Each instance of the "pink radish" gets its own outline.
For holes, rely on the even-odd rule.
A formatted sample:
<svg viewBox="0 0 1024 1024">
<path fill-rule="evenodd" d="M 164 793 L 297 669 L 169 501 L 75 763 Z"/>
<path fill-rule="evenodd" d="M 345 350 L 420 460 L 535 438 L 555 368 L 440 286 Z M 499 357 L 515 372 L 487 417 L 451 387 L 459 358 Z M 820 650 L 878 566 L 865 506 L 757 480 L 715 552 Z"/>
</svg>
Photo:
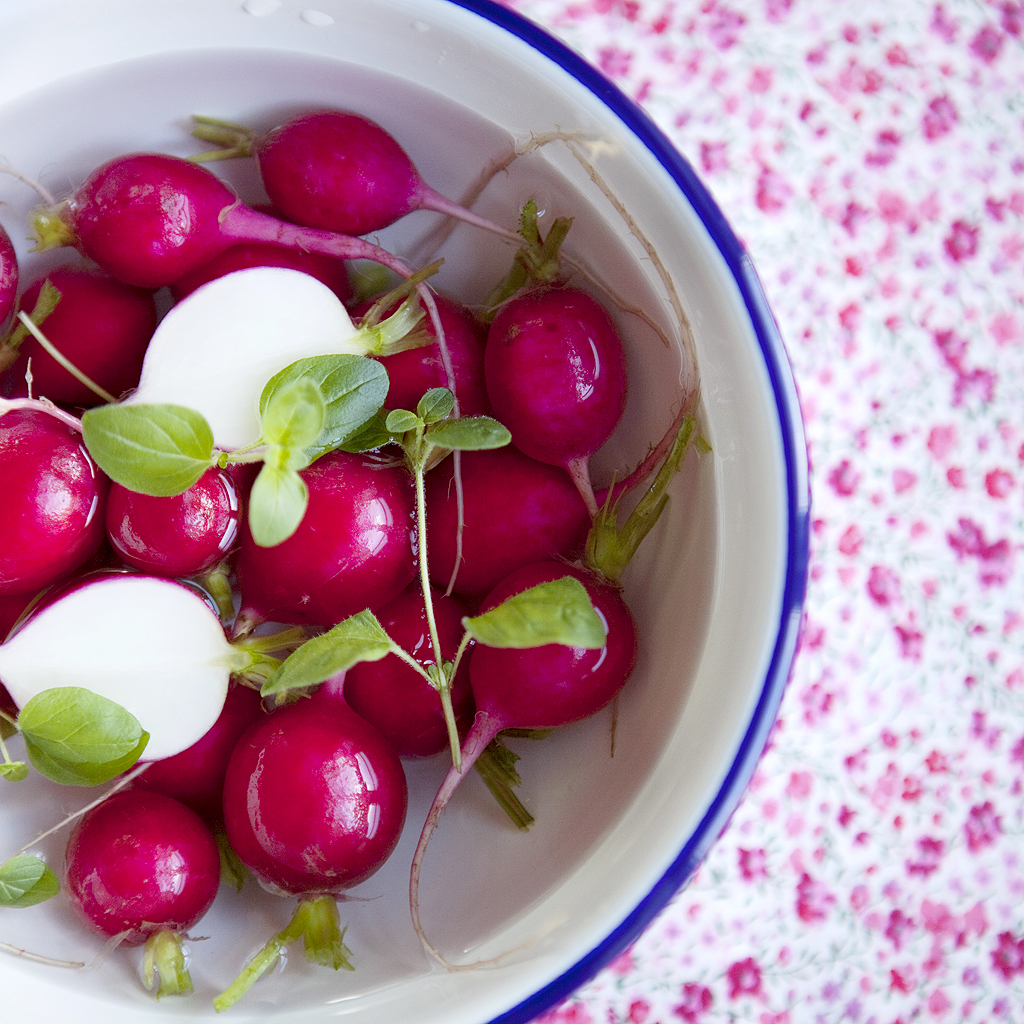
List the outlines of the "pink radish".
<svg viewBox="0 0 1024 1024">
<path fill-rule="evenodd" d="M 271 548 L 256 545 L 246 523 L 242 531 L 236 567 L 241 601 L 235 633 L 246 633 L 265 620 L 328 628 L 363 608 L 380 608 L 399 594 L 416 576 L 412 541 L 414 505 L 413 483 L 405 468 L 378 463 L 371 457 L 338 451 L 326 454 L 300 473 L 310 494 L 307 509 L 299 527 L 289 538 Z"/>
<path fill-rule="evenodd" d="M 466 308 L 439 294 L 435 299 L 451 361 L 461 416 L 489 415 L 491 410 L 484 381 L 483 358 L 485 334 Z M 431 388 L 450 386 L 434 329 L 428 324 L 425 328 L 434 339 L 432 344 L 381 357 L 381 361 L 387 370 L 390 384 L 386 404 L 386 408 L 415 410 L 420 398 Z M 367 306 L 357 308 L 356 313 L 365 312 Z"/>
<path fill-rule="evenodd" d="M 299 114 L 258 138 L 245 128 L 199 119 L 194 135 L 231 143 L 232 149 L 202 155 L 196 159 L 253 154 L 256 160 L 261 180 L 273 203 L 291 222 L 360 236 L 386 227 L 414 210 L 433 210 L 520 242 L 518 235 L 452 202 L 425 183 L 399 143 L 377 123 L 361 115 L 344 110 L 322 109 Z"/>
<path fill-rule="evenodd" d="M 15 305 L 19 279 L 19 269 L 15 249 L 5 229 L 0 224 L 0 329 L 4 326 Z"/>
<path fill-rule="evenodd" d="M 74 417 L 65 417 L 39 403 L 24 400 L 5 403 L 0 399 L 0 463 L 4 468 L 0 481 L 0 507 L 3 511 L 4 529 L 0 544 L 0 594 L 13 594 L 39 589 L 57 580 L 86 561 L 97 551 L 103 538 L 103 508 L 109 484 L 83 446 L 79 427 Z"/>
<path fill-rule="evenodd" d="M 392 653 L 379 661 L 356 663 L 344 676 L 343 697 L 355 712 L 375 726 L 401 756 L 416 757 L 432 756 L 448 748 L 449 738 L 439 693 L 419 674 Z M 418 585 L 412 585 L 378 612 L 378 620 L 390 637 L 426 669 L 434 664 L 434 654 L 422 591 Z M 454 660 L 463 634 L 462 618 L 466 610 L 453 599 L 435 592 L 432 596 L 432 609 L 438 632 L 443 659 Z M 452 682 L 451 697 L 457 721 L 463 734 L 473 714 L 473 701 L 467 671 L 468 665 L 464 664 Z M 317 699 L 332 683 L 324 683 L 312 698 Z"/>
<path fill-rule="evenodd" d="M 189 748 L 171 757 L 149 763 L 147 769 L 132 784 L 132 788 L 164 794 L 181 802 L 209 821 L 219 820 L 222 814 L 222 799 L 223 785 L 229 759 L 241 735 L 264 714 L 263 703 L 257 691 L 247 686 L 234 683 L 229 688 L 221 713 L 209 731 Z"/>
<path fill-rule="evenodd" d="M 268 714 L 242 736 L 229 762 L 224 788 L 224 824 L 231 847 L 250 872 L 271 891 L 300 898 L 291 924 L 271 940 L 213 1005 L 221 1011 L 237 1000 L 278 959 L 285 946 L 305 934 L 307 957 L 326 966 L 351 968 L 338 924 L 337 896 L 373 875 L 394 851 L 404 824 L 408 799 L 406 779 L 399 758 L 378 732 L 340 701 L 317 702 L 302 700 Z"/>
<path fill-rule="evenodd" d="M 137 386 L 147 345 L 157 324 L 157 312 L 152 291 L 126 284 L 85 263 L 56 268 L 29 286 L 19 300 L 19 309 L 31 316 L 46 282 L 60 295 L 55 307 L 41 321 L 34 319 L 49 342 L 78 370 L 114 398 Z M 25 372 L 31 358 L 32 393 L 65 405 L 90 408 L 104 399 L 52 357 L 31 334 L 20 343 L 15 360 L 3 375 L 4 392 L 9 395 L 27 395 Z"/>
<path fill-rule="evenodd" d="M 217 845 L 207 826 L 188 808 L 163 794 L 121 790 L 84 814 L 71 831 L 65 852 L 66 896 L 80 917 L 97 932 L 131 946 L 145 943 L 144 982 L 151 989 L 154 972 L 159 980 L 157 995 L 190 993 L 192 985 L 181 943 L 186 934 L 206 913 L 214 902 L 220 882 L 220 858 Z"/>
<path fill-rule="evenodd" d="M 170 286 L 171 296 L 176 302 L 209 281 L 234 271 L 259 266 L 272 266 L 289 268 L 309 274 L 328 286 L 343 303 L 351 297 L 352 289 L 345 263 L 332 257 L 266 243 L 241 243 L 229 247 L 209 262 L 173 282 Z"/>
<path fill-rule="evenodd" d="M 462 453 L 462 481 L 464 501 L 464 520 L 461 541 L 461 557 L 453 589 L 460 594 L 483 596 L 513 570 L 536 561 L 559 557 L 575 557 L 581 553 L 589 524 L 588 508 L 563 470 L 530 458 L 511 445 L 493 450 Z M 437 585 L 446 588 L 455 568 L 458 548 L 459 512 L 450 461 L 432 470 L 426 477 L 427 536 L 431 575 Z"/>
<path fill-rule="evenodd" d="M 611 587 L 590 572 L 557 562 L 542 562 L 527 566 L 510 575 L 489 594 L 481 606 L 481 614 L 531 587 L 570 575 L 582 583 L 605 629 L 605 646 L 592 649 L 555 644 L 523 648 L 497 647 L 477 643 L 470 658 L 470 677 L 477 708 L 476 718 L 462 745 L 461 770 L 452 765 L 436 794 L 420 836 L 410 872 L 410 905 L 414 926 L 428 953 L 438 962 L 450 966 L 429 942 L 420 920 L 418 891 L 420 875 L 427 845 L 440 816 L 463 777 L 490 742 L 502 731 L 511 728 L 548 729 L 576 722 L 593 715 L 610 703 L 629 678 L 637 658 L 637 636 L 635 623 L 617 588 Z"/>
<path fill-rule="evenodd" d="M 127 283 L 152 288 L 169 285 L 213 260 L 229 247 L 241 243 L 267 243 L 344 260 L 365 259 L 377 262 L 408 280 L 413 273 L 391 253 L 363 239 L 327 230 L 297 226 L 243 205 L 224 182 L 194 162 L 159 153 L 133 153 L 113 158 L 94 170 L 67 201 L 37 210 L 32 220 L 41 250 L 71 244 L 114 276 Z M 443 331 L 430 290 L 420 281 L 415 285 L 436 332 L 449 370 Z"/>
<path fill-rule="evenodd" d="M 537 460 L 566 468 L 595 515 L 597 510 L 588 470 L 589 458 L 608 440 L 623 414 L 627 391 L 627 369 L 623 344 L 607 311 L 588 294 L 571 288 L 552 287 L 529 290 L 503 305 L 492 322 L 485 351 L 485 372 L 488 392 L 496 417 L 511 430 L 513 444 Z"/>
<path fill-rule="evenodd" d="M 171 577 L 195 576 L 220 563 L 233 549 L 237 540 L 239 525 L 239 498 L 232 477 L 224 470 L 211 468 L 190 488 L 178 496 L 158 497 L 141 494 L 116 483 L 111 484 L 106 507 L 106 529 L 109 540 L 116 553 L 129 565 L 144 572 Z"/>
</svg>

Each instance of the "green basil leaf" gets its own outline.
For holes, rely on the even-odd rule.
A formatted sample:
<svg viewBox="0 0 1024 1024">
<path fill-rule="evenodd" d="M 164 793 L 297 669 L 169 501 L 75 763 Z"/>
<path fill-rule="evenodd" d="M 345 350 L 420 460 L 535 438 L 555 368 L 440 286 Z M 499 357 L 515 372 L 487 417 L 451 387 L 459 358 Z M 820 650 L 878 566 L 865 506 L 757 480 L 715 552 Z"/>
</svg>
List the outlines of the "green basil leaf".
<svg viewBox="0 0 1024 1024">
<path fill-rule="evenodd" d="M 29 773 L 28 765 L 22 761 L 9 761 L 4 763 L 0 763 L 0 777 L 7 781 L 20 781 L 27 777 Z"/>
<path fill-rule="evenodd" d="M 318 387 L 324 402 L 324 420 L 319 436 L 307 446 L 310 461 L 337 447 L 379 411 L 387 395 L 389 384 L 386 370 L 379 361 L 365 356 L 348 354 L 336 354 L 310 357 L 298 360 L 283 369 L 266 384 L 260 400 L 260 416 L 278 390 L 290 382 L 303 378 L 308 379 Z"/>
<path fill-rule="evenodd" d="M 479 450 L 500 448 L 510 443 L 511 435 L 507 428 L 495 419 L 485 416 L 477 416 L 445 421 L 431 425 L 426 432 L 426 438 L 436 446 L 456 450 Z"/>
<path fill-rule="evenodd" d="M 286 658 L 261 689 L 263 697 L 318 684 L 346 670 L 359 662 L 380 660 L 392 651 L 394 643 L 371 611 L 364 610 L 340 622 L 327 632 L 307 641 Z"/>
<path fill-rule="evenodd" d="M 416 413 L 424 423 L 430 424 L 445 419 L 452 411 L 454 407 L 454 397 L 451 391 L 446 388 L 441 387 L 431 389 L 424 394 L 417 406 Z"/>
<path fill-rule="evenodd" d="M 258 546 L 271 547 L 281 543 L 293 534 L 301 522 L 308 504 L 308 489 L 303 479 L 295 470 L 265 463 L 253 484 L 249 500 L 248 522 L 253 539 Z"/>
<path fill-rule="evenodd" d="M 59 883 L 54 873 L 40 858 L 25 854 L 12 857 L 0 865 L 0 907 L 17 908 L 26 908 L 48 900 L 59 892 Z"/>
<path fill-rule="evenodd" d="M 80 687 L 58 687 L 43 691 L 29 700 L 19 713 L 19 725 L 30 761 L 45 776 L 63 784 L 97 785 L 117 776 L 134 764 L 144 749 L 149 737 L 134 716 L 113 701 Z"/>
<path fill-rule="evenodd" d="M 300 450 L 314 444 L 320 435 L 324 424 L 325 414 L 325 403 L 319 386 L 307 376 L 287 381 L 273 391 L 261 413 L 261 438 L 269 445 L 277 445 L 283 448 Z"/>
<path fill-rule="evenodd" d="M 575 577 L 568 576 L 540 584 L 511 597 L 483 614 L 463 619 L 463 625 L 475 640 L 488 646 L 502 648 L 530 648 L 553 643 L 588 649 L 600 649 L 605 643 L 604 623 L 594 608 L 583 585 Z"/>
<path fill-rule="evenodd" d="M 391 434 L 399 436 L 417 429 L 423 425 L 423 421 L 413 412 L 401 409 L 388 411 L 385 421 L 385 427 Z"/>
<path fill-rule="evenodd" d="M 182 493 L 192 486 L 213 463 L 213 435 L 210 426 L 200 413 L 182 406 L 155 404 L 122 404 L 106 405 L 87 410 L 82 416 L 83 436 L 87 449 L 103 471 L 112 479 L 133 491 L 154 496 L 172 496 Z"/>
<path fill-rule="evenodd" d="M 121 775 L 136 764 L 148 743 L 149 733 L 144 731 L 135 747 L 123 756 L 107 762 L 93 763 L 67 761 L 26 739 L 26 751 L 32 764 L 40 774 L 58 784 L 91 787 L 101 785 Z"/>
<path fill-rule="evenodd" d="M 341 450 L 352 453 L 368 452 L 380 448 L 392 440 L 392 436 L 386 427 L 383 417 L 377 414 L 372 417 L 362 426 L 337 446 Z"/>
</svg>

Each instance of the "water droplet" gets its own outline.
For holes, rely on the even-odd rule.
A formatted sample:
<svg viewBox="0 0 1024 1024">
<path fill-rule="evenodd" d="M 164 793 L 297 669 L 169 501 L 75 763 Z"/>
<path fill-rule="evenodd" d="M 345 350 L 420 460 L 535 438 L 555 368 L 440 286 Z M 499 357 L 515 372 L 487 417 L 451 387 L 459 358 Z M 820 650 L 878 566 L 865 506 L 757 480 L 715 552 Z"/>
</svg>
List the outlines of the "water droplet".
<svg viewBox="0 0 1024 1024">
<path fill-rule="evenodd" d="M 309 9 L 303 11 L 300 16 L 305 22 L 316 27 L 327 27 L 334 24 L 334 18 L 328 14 L 315 10 Z"/>
<path fill-rule="evenodd" d="M 267 17 L 279 10 L 283 5 L 282 0 L 244 0 L 242 7 L 247 13 L 260 18 Z"/>
</svg>

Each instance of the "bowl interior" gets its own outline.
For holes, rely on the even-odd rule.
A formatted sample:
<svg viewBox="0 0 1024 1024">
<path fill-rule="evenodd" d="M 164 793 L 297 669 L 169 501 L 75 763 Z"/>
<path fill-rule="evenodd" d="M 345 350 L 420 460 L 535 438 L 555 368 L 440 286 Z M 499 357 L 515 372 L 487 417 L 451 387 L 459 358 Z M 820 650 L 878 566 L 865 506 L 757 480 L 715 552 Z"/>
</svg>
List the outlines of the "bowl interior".
<svg viewBox="0 0 1024 1024">
<path fill-rule="evenodd" d="M 107 157 L 141 148 L 190 155 L 189 116 L 197 112 L 267 129 L 292 112 L 321 105 L 355 109 L 381 122 L 404 145 L 427 183 L 456 199 L 519 147 L 525 151 L 491 179 L 474 207 L 510 226 L 529 197 L 551 215 L 575 215 L 566 249 L 611 307 L 629 346 L 630 400 L 622 425 L 594 464 L 597 478 L 634 466 L 669 426 L 684 390 L 700 371 L 700 428 L 713 453 L 689 458 L 672 488 L 672 502 L 626 573 L 625 594 L 640 626 L 641 656 L 635 675 L 614 708 L 539 742 L 518 741 L 523 798 L 538 821 L 528 835 L 514 831 L 477 778 L 467 778 L 433 839 L 423 873 L 422 915 L 433 941 L 454 961 L 494 960 L 485 968 L 449 973 L 429 963 L 412 931 L 407 902 L 408 868 L 420 826 L 445 767 L 443 758 L 408 763 L 410 813 L 401 844 L 389 863 L 340 908 L 358 970 L 351 974 L 306 967 L 297 953 L 230 1012 L 238 1019 L 319 1020 L 342 1013 L 355 1021 L 400 1020 L 479 1024 L 502 1015 L 526 1021 L 583 962 L 592 965 L 628 938 L 623 926 L 667 876 L 676 885 L 713 838 L 707 823 L 729 811 L 778 698 L 779 636 L 791 630 L 793 558 L 792 461 L 801 455 L 792 417 L 739 283 L 700 213 L 659 159 L 603 99 L 500 22 L 512 16 L 493 10 L 494 21 L 443 0 L 320 3 L 316 11 L 278 0 L 42 0 L 9 0 L 0 14 L 0 137 L 6 162 L 60 197 Z M 211 1000 L 290 913 L 291 906 L 250 886 L 239 896 L 223 890 L 190 954 L 196 996 L 155 1005 L 137 982 L 137 955 L 122 950 L 95 970 L 62 970 L 10 957 L 0 962 L 7 1011 L 53 1022 L 70 1012 L 113 1024 L 150 1017 L 213 1017 Z M 471 302 L 479 300 L 508 267 L 508 244 L 461 225 L 443 243 L 438 288 Z M 60 900 L 4 916 L 4 942 L 52 957 L 92 962 L 102 943 L 82 931 Z M 94 793 L 54 792 L 34 779 L 5 789 L 4 833 L 12 850 Z M 11 176 L 0 180 L 0 219 L 19 247 L 26 279 L 70 253 L 29 254 L 21 228 L 37 196 Z M 412 260 L 431 250 L 439 220 L 418 212 L 380 234 L 380 242 Z M 248 201 L 262 198 L 252 167 L 238 161 L 216 166 Z M 38 850 L 59 869 L 63 838 L 40 842 Z"/>
</svg>

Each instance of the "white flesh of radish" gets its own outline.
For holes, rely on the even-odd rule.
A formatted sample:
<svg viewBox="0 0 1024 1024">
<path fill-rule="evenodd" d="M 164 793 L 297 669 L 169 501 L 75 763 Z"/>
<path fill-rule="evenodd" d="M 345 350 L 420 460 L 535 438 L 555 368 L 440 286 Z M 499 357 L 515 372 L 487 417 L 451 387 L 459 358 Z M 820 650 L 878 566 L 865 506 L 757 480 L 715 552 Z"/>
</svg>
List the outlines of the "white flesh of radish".
<svg viewBox="0 0 1024 1024">
<path fill-rule="evenodd" d="M 232 663 L 240 657 L 227 640 L 218 618 L 199 594 L 171 580 L 126 574 L 103 577 L 85 584 L 39 611 L 0 647 L 0 677 L 19 708 L 39 692 L 56 687 L 82 687 L 110 699 L 132 713 L 150 736 L 142 760 L 158 760 L 187 749 L 211 728 L 224 705 Z"/>
<path fill-rule="evenodd" d="M 257 267 L 237 271 L 204 284 L 171 308 L 159 324 L 147 348 L 139 385 L 126 402 L 182 405 L 202 413 L 212 427 L 215 447 L 230 451 L 256 441 L 259 436 L 258 401 L 266 382 L 276 373 L 299 358 L 339 353 L 364 354 L 365 350 L 349 341 L 357 332 L 343 304 L 329 288 L 314 277 L 289 268 Z"/>
</svg>

